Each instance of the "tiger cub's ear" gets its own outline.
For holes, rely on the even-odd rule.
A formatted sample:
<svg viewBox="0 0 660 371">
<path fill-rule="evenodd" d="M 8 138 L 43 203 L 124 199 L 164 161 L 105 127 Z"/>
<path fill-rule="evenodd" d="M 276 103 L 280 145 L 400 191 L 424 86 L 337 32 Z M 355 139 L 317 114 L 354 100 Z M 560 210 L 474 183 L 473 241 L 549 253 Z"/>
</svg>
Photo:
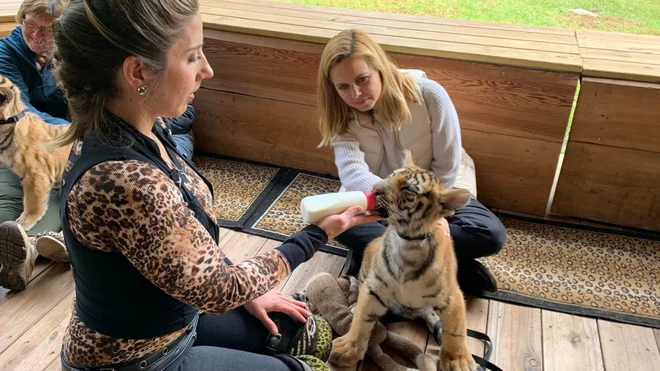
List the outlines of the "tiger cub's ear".
<svg viewBox="0 0 660 371">
<path fill-rule="evenodd" d="M 462 189 L 451 189 L 442 191 L 440 198 L 440 203 L 443 209 L 453 211 L 464 208 L 468 203 L 470 199 L 470 194 L 468 190 Z"/>
<path fill-rule="evenodd" d="M 409 150 L 405 150 L 405 154 L 404 167 L 412 167 L 416 166 L 416 165 L 413 158 L 412 152 Z"/>
</svg>

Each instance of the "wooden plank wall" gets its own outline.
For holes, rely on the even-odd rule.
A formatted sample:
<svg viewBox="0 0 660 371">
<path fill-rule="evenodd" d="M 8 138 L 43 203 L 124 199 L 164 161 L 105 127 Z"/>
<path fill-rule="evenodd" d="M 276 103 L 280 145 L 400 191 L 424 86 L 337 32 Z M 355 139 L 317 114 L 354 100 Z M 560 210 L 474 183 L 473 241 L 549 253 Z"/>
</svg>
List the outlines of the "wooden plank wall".
<svg viewBox="0 0 660 371">
<path fill-rule="evenodd" d="M 4 37 L 8 36 L 16 27 L 18 25 L 14 22 L 7 22 L 3 23 L 0 23 L 0 37 Z"/>
<path fill-rule="evenodd" d="M 0 0 L 0 22 L 14 22 L 17 13 L 20 6 L 23 1 L 21 0 Z"/>
<path fill-rule="evenodd" d="M 0 23 L 0 37 L 5 37 L 9 35 L 18 25 L 16 22 L 6 22 L 4 23 Z"/>
<path fill-rule="evenodd" d="M 576 30 L 575 34 L 578 42 L 584 76 L 654 83 L 660 83 L 660 37 L 656 36 L 582 30 Z"/>
<path fill-rule="evenodd" d="M 584 77 L 568 144 L 551 212 L 558 214 L 595 220 L 608 223 L 660 231 L 660 123 L 660 85 Z"/>
<path fill-rule="evenodd" d="M 578 79 L 578 74 L 563 73 L 394 53 L 393 57 L 402 68 L 420 68 L 446 88 L 457 108 L 461 121 L 464 147 L 476 161 L 480 200 L 489 206 L 536 215 L 544 215 Z M 205 29 L 205 53 L 215 73 L 214 79 L 205 81 L 195 103 L 198 114 L 195 129 L 196 146 L 198 150 L 337 175 L 331 149 L 315 149 L 319 141 L 316 104 L 316 72 L 323 45 L 305 42 Z"/>
</svg>

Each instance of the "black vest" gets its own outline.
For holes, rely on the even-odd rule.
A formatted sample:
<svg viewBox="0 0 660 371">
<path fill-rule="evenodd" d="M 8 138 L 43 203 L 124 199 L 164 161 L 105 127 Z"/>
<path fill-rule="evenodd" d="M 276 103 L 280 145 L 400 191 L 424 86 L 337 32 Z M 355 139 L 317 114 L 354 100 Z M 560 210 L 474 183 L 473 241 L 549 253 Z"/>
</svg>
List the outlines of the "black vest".
<svg viewBox="0 0 660 371">
<path fill-rule="evenodd" d="M 109 253 L 91 249 L 73 236 L 67 217 L 67 199 L 72 186 L 87 170 L 102 162 L 117 160 L 137 160 L 154 165 L 170 177 L 178 186 L 189 207 L 217 244 L 219 236 L 219 226 L 204 211 L 197 200 L 182 181 L 183 175 L 179 156 L 169 131 L 158 124 L 154 125 L 154 132 L 163 143 L 175 166 L 175 170 L 170 170 L 160 155 L 155 143 L 140 133 L 129 123 L 107 112 L 112 122 L 126 130 L 133 143 L 123 147 L 106 145 L 90 134 L 82 138 L 82 152 L 78 155 L 70 153 L 71 169 L 63 173 L 64 185 L 62 189 L 60 211 L 64 237 L 71 262 L 76 292 L 76 311 L 81 320 L 90 328 L 100 333 L 117 338 L 142 339 L 165 335 L 187 326 L 196 314 L 196 309 L 170 296 L 148 280 L 120 253 Z M 212 191 L 211 183 L 197 172 Z M 189 166 L 197 171 L 192 163 L 184 159 Z"/>
</svg>

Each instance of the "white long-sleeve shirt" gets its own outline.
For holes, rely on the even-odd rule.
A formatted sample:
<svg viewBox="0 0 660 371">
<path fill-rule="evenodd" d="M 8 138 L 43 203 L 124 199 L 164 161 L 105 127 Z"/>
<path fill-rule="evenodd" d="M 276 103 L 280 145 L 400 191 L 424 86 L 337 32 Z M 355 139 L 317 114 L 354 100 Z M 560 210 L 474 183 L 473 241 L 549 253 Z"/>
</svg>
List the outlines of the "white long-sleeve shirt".
<svg viewBox="0 0 660 371">
<path fill-rule="evenodd" d="M 410 149 L 418 165 L 428 168 L 447 187 L 454 186 L 461 163 L 462 147 L 459 121 L 455 107 L 445 89 L 435 81 L 426 78 L 420 70 L 422 78 L 416 79 L 425 110 L 410 104 L 411 114 L 410 122 L 401 125 L 401 132 L 392 131 L 386 123 L 376 124 L 373 133 L 378 134 L 380 142 L 365 137 L 370 134 L 364 130 L 356 132 L 350 131 L 333 139 L 331 144 L 334 149 L 335 161 L 344 191 L 368 190 L 376 183 L 400 167 L 403 161 L 403 150 Z M 423 137 L 408 138 L 409 143 L 406 148 L 400 146 L 401 140 L 410 130 L 425 130 L 429 126 L 427 134 L 423 131 Z M 380 161 L 375 160 L 373 156 L 365 156 L 366 152 L 381 151 Z M 382 148 L 372 148 L 381 142 Z M 429 155 L 433 156 L 430 160 L 425 158 Z"/>
</svg>

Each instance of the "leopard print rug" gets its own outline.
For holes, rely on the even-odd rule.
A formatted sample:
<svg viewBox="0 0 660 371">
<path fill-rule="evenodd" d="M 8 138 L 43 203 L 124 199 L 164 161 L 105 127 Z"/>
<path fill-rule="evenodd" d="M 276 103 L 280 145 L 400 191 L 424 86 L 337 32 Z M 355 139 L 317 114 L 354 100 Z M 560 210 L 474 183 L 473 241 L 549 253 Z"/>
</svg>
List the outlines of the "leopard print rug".
<svg viewBox="0 0 660 371">
<path fill-rule="evenodd" d="M 288 176 L 282 179 L 284 186 L 279 189 L 275 188 L 262 207 L 255 214 L 256 218 L 252 218 L 246 224 L 251 227 L 247 232 L 281 240 L 303 229 L 307 224 L 303 222 L 300 212 L 300 203 L 304 197 L 326 193 L 338 192 L 342 184 L 338 180 L 330 178 L 300 172 L 292 171 Z M 346 248 L 336 241 L 330 241 L 324 251 L 330 252 L 345 256 L 347 252 Z M 267 202 L 269 198 L 272 202 Z"/>
<path fill-rule="evenodd" d="M 500 217 L 507 230 L 508 239 L 506 244 L 499 254 L 480 260 L 489 267 L 498 284 L 499 291 L 489 297 L 517 302 L 582 315 L 588 315 L 655 327 L 660 327 L 660 241 L 636 238 L 610 233 L 584 230 Z"/>
<path fill-rule="evenodd" d="M 500 217 L 507 229 L 508 239 L 506 245 L 499 254 L 481 260 L 490 270 L 497 280 L 499 292 L 487 295 L 491 298 L 581 315 L 592 316 L 660 328 L 660 241 L 624 236 L 619 234 L 584 230 L 577 226 L 562 227 L 548 224 L 543 221 L 520 220 L 509 217 Z M 290 179 L 286 186 L 279 185 L 275 187 L 252 218 L 246 224 L 246 232 L 281 240 L 305 227 L 299 209 L 300 201 L 306 196 L 339 191 L 340 182 L 334 179 L 299 172 L 292 176 L 286 176 L 280 183 Z M 345 250 L 334 241 L 337 254 L 345 255 Z"/>
<path fill-rule="evenodd" d="M 203 175 L 213 184 L 214 200 L 213 208 L 219 225 L 226 227 L 241 227 L 268 192 L 276 181 L 280 168 L 275 166 L 259 165 L 228 159 L 195 155 L 193 161 L 202 175 Z"/>
</svg>

